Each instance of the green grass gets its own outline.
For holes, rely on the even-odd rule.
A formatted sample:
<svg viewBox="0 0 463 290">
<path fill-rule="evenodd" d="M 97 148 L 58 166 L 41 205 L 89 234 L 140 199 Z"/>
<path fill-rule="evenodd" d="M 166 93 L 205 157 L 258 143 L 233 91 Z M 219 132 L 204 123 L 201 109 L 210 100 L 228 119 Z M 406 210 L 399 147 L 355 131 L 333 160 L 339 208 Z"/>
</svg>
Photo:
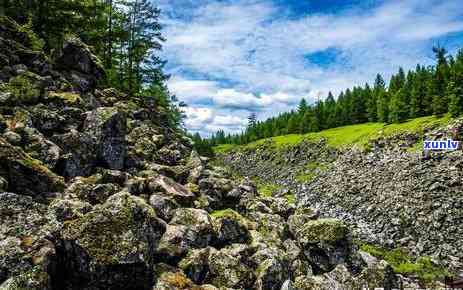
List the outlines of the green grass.
<svg viewBox="0 0 463 290">
<path fill-rule="evenodd" d="M 283 187 L 279 185 L 274 183 L 266 182 L 258 178 L 253 178 L 254 183 L 256 184 L 257 190 L 260 195 L 264 197 L 271 197 L 278 191 Z"/>
<path fill-rule="evenodd" d="M 231 144 L 223 144 L 221 145 L 220 145 L 213 147 L 213 150 L 215 154 L 225 153 L 231 151 L 235 148 L 237 147 L 237 145 Z"/>
<path fill-rule="evenodd" d="M 425 129 L 437 126 L 442 126 L 448 124 L 452 119 L 449 114 L 442 117 L 430 116 L 413 119 L 406 122 L 398 124 L 390 124 L 384 127 L 383 134 L 387 136 L 405 132 L 420 133 Z"/>
<path fill-rule="evenodd" d="M 451 276 L 447 270 L 432 263 L 431 259 L 428 257 L 421 257 L 415 260 L 403 249 L 399 248 L 389 250 L 376 246 L 368 244 L 361 244 L 360 247 L 361 250 L 370 254 L 389 263 L 396 273 L 415 276 L 424 282 L 428 283 L 439 280 L 442 280 L 446 277 Z"/>
<path fill-rule="evenodd" d="M 237 217 L 237 216 L 241 217 L 241 215 L 232 209 L 226 208 L 228 209 L 218 210 L 212 211 L 210 215 L 215 218 L 230 217 Z"/>
<path fill-rule="evenodd" d="M 217 153 L 223 153 L 243 149 L 252 149 L 269 141 L 275 149 L 279 149 L 293 146 L 299 144 L 304 140 L 317 141 L 321 139 L 325 139 L 328 146 L 335 148 L 342 148 L 347 146 L 356 145 L 362 148 L 366 148 L 369 141 L 382 137 L 387 137 L 398 134 L 407 132 L 412 133 L 421 133 L 424 129 L 429 128 L 446 125 L 452 120 L 448 115 L 442 117 L 432 116 L 423 117 L 409 120 L 405 122 L 397 124 L 375 123 L 367 123 L 340 127 L 324 130 L 320 132 L 304 134 L 305 135 L 292 134 L 263 139 L 241 146 L 227 144 L 218 146 L 213 149 Z"/>
<path fill-rule="evenodd" d="M 289 204 L 296 204 L 296 198 L 294 194 L 290 193 L 284 196 L 286 200 L 287 200 Z"/>
</svg>

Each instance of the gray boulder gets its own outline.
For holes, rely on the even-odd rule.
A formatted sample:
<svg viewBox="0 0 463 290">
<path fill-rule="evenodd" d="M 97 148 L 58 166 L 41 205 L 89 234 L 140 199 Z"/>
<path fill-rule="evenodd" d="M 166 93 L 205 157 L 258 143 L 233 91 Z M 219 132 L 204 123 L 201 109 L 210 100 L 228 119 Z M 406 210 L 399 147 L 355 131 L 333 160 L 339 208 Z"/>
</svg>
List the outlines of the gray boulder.
<svg viewBox="0 0 463 290">
<path fill-rule="evenodd" d="M 206 211 L 198 209 L 186 208 L 180 208 L 175 211 L 172 219 L 167 227 L 165 234 L 163 235 L 159 244 L 158 251 L 162 254 L 167 255 L 170 259 L 177 260 L 184 256 L 190 249 L 201 248 L 208 246 L 213 240 L 215 236 L 212 220 Z"/>
<path fill-rule="evenodd" d="M 57 67 L 63 71 L 71 82 L 82 92 L 87 92 L 95 88 L 98 81 L 105 76 L 104 70 L 103 66 L 97 57 L 93 54 L 91 52 L 88 46 L 86 45 L 76 37 L 68 37 L 64 42 L 61 56 L 56 59 Z"/>
<path fill-rule="evenodd" d="M 157 218 L 153 209 L 140 198 L 131 196 L 127 193 L 120 193 L 110 197 L 103 205 L 97 206 L 91 211 L 81 217 L 66 223 L 62 231 L 62 246 L 63 256 L 60 262 L 60 266 L 63 270 L 63 275 L 60 287 L 68 289 L 151 289 L 149 286 L 154 284 L 153 268 L 154 266 L 155 250 L 162 235 L 165 231 L 165 224 Z"/>
<path fill-rule="evenodd" d="M 124 163 L 127 152 L 125 136 L 127 126 L 125 113 L 118 111 L 117 108 L 111 107 L 102 107 L 90 112 L 87 116 L 84 126 L 84 131 L 96 140 L 97 164 L 106 168 L 118 170 L 124 168 Z"/>
</svg>

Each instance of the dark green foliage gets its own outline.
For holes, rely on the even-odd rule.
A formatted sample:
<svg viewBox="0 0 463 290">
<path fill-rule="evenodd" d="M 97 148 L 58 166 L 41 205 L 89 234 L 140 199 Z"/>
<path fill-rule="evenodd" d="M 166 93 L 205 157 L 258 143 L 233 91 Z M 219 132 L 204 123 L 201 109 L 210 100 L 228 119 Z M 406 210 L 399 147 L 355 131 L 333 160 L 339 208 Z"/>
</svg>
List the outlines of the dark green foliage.
<svg viewBox="0 0 463 290">
<path fill-rule="evenodd" d="M 417 65 L 416 69 L 406 73 L 401 67 L 397 74 L 393 75 L 388 86 L 381 75 L 377 74 L 373 86 L 367 84 L 363 87 L 355 87 L 340 93 L 336 100 L 331 92 L 324 101 L 320 100 L 309 106 L 305 99 L 301 100 L 297 109 L 263 121 L 254 123 L 251 130 L 249 126 L 246 131 L 241 134 L 225 136 L 219 140 L 214 135 L 210 141 L 211 146 L 219 144 L 245 144 L 259 139 L 294 133 L 303 134 L 346 125 L 369 122 L 399 123 L 411 118 L 415 118 L 435 114 L 441 115 L 448 112 L 455 117 L 463 114 L 463 50 L 459 51 L 455 58 L 446 56 L 445 48 L 434 48 L 438 65 L 426 67 Z"/>
<path fill-rule="evenodd" d="M 299 115 L 304 115 L 308 108 L 308 106 L 307 101 L 303 98 L 300 102 L 298 107 L 298 111 Z"/>
<path fill-rule="evenodd" d="M 446 92 L 448 77 L 449 79 L 449 67 L 448 62 L 446 56 L 446 50 L 442 48 L 438 47 L 433 49 L 436 55 L 437 60 L 437 64 L 435 72 L 430 85 L 430 91 L 432 95 L 432 108 L 434 114 L 439 115 L 446 113 L 448 108 L 448 100 Z"/>
<path fill-rule="evenodd" d="M 408 116 L 408 110 L 406 100 L 405 91 L 403 87 L 393 94 L 393 95 L 390 102 L 389 113 L 389 121 L 395 123 L 397 123 L 402 122 L 406 120 Z"/>
<path fill-rule="evenodd" d="M 447 92 L 449 100 L 449 113 L 450 113 L 452 117 L 456 117 L 460 115 L 462 113 L 463 109 L 463 90 L 461 86 L 458 86 L 452 81 L 448 83 Z"/>
<path fill-rule="evenodd" d="M 194 147 L 198 153 L 202 156 L 209 156 L 207 157 L 213 156 L 213 152 L 209 140 L 205 139 L 202 138 L 199 133 L 197 133 L 189 137 L 192 138 L 192 139 L 194 143 Z"/>
<path fill-rule="evenodd" d="M 167 112 L 167 123 L 172 126 L 180 127 L 183 115 L 174 97 L 168 91 L 165 83 L 169 76 L 162 73 L 165 62 L 158 57 L 164 39 L 161 34 L 161 26 L 159 22 L 160 10 L 149 0 L 79 0 L 2 0 L 2 13 L 18 22 L 23 30 L 30 35 L 33 49 L 38 50 L 42 49 L 50 55 L 58 55 L 61 51 L 64 41 L 68 35 L 75 35 L 92 48 L 92 52 L 96 54 L 105 66 L 107 78 L 102 85 L 113 87 L 134 96 L 154 98 L 157 104 Z"/>
</svg>

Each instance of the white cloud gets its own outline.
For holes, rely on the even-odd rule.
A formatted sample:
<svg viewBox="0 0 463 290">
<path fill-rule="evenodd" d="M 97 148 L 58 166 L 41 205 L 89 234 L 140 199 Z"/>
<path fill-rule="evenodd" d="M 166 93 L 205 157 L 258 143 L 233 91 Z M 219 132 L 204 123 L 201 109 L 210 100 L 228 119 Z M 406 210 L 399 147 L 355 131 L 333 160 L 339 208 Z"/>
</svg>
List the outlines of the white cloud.
<svg viewBox="0 0 463 290">
<path fill-rule="evenodd" d="M 181 66 L 180 75 L 170 80 L 169 87 L 182 100 L 193 106 L 209 106 L 215 113 L 244 115 L 250 111 L 259 111 L 262 118 L 290 108 L 304 96 L 312 101 L 330 91 L 337 93 L 343 89 L 371 81 L 379 71 L 387 78 L 401 66 L 412 69 L 417 63 L 431 63 L 428 57 L 433 39 L 463 30 L 463 2 L 459 0 L 393 0 L 373 9 L 344 11 L 337 14 L 310 14 L 297 18 L 287 18 L 284 12 L 270 0 L 203 1 L 181 0 L 161 0 L 161 6 L 172 14 L 183 7 L 188 7 L 182 18 L 167 18 L 165 56 L 169 60 L 173 73 Z M 342 61 L 336 60 L 325 68 L 308 61 L 304 56 L 330 48 L 335 48 L 340 54 Z M 221 126 L 225 129 L 236 130 L 233 124 L 213 123 L 215 119 L 200 121 L 207 124 L 201 127 L 205 132 Z M 197 128 L 199 118 L 195 117 L 193 121 L 187 121 L 188 128 Z M 200 74 L 209 78 L 193 77 L 185 72 Z"/>
<path fill-rule="evenodd" d="M 185 107 L 184 111 L 187 116 L 186 122 L 186 126 L 194 133 L 199 132 L 205 135 L 209 135 L 221 129 L 228 128 L 228 132 L 229 131 L 237 133 L 244 129 L 247 124 L 247 119 L 234 115 L 227 114 L 207 107 Z"/>
<path fill-rule="evenodd" d="M 184 101 L 188 103 L 201 102 L 209 99 L 211 95 L 216 94 L 218 89 L 216 83 L 211 81 L 195 80 L 190 80 L 177 76 L 175 76 L 169 80 L 168 84 L 170 91 L 178 96 Z"/>
</svg>

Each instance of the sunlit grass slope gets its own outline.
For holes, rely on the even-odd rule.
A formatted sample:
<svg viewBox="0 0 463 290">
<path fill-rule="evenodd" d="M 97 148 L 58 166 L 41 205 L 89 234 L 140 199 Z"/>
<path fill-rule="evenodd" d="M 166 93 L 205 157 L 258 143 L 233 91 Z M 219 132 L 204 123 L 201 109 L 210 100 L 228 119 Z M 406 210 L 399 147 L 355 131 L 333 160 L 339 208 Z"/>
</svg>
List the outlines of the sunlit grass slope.
<svg viewBox="0 0 463 290">
<path fill-rule="evenodd" d="M 316 141 L 321 139 L 325 139 L 328 145 L 335 148 L 341 148 L 346 146 L 355 145 L 364 146 L 368 144 L 368 141 L 381 137 L 385 137 L 406 132 L 415 133 L 421 132 L 426 128 L 446 125 L 452 120 L 448 115 L 443 117 L 429 116 L 409 120 L 406 122 L 398 124 L 374 123 L 367 123 L 340 127 L 324 130 L 320 132 L 304 134 L 292 134 L 263 139 L 244 145 L 240 146 L 228 144 L 217 146 L 213 149 L 217 153 L 223 153 L 240 149 L 253 148 L 263 143 L 271 141 L 272 146 L 278 149 L 298 144 L 304 140 L 309 140 Z"/>
</svg>

